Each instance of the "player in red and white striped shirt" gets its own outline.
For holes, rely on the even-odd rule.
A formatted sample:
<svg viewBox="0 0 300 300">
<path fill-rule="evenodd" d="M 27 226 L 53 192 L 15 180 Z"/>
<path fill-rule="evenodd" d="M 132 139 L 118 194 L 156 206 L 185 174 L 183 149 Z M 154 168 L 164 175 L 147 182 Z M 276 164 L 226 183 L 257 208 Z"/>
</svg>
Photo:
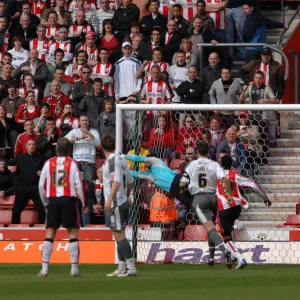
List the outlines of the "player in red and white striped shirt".
<svg viewBox="0 0 300 300">
<path fill-rule="evenodd" d="M 169 3 L 168 7 L 171 12 L 172 10 L 173 5 L 178 4 L 182 6 L 182 13 L 181 15 L 190 22 L 196 15 L 197 13 L 196 4 L 198 0 L 171 0 Z"/>
<path fill-rule="evenodd" d="M 43 245 L 42 258 L 42 269 L 37 277 L 47 277 L 48 273 L 48 267 L 53 247 L 53 240 L 56 234 L 56 231 L 61 225 L 68 229 L 69 244 L 68 248 L 71 260 L 71 276 L 78 277 L 81 275 L 78 269 L 79 249 L 78 238 L 78 230 L 80 226 L 80 215 L 77 197 L 81 200 L 83 213 L 87 213 L 86 206 L 85 194 L 78 165 L 73 159 L 68 156 L 70 148 L 70 142 L 67 138 L 62 138 L 57 141 L 56 152 L 57 156 L 50 159 L 46 162 L 41 172 L 39 184 L 39 191 L 42 202 L 47 209 L 46 237 Z"/>
<path fill-rule="evenodd" d="M 29 47 L 30 51 L 32 49 L 37 49 L 39 54 L 39 59 L 43 60 L 45 63 L 46 59 L 46 55 L 49 49 L 49 47 L 52 42 L 51 40 L 46 38 L 46 26 L 41 24 L 40 23 L 37 27 L 37 32 L 36 30 L 37 36 L 38 37 L 30 41 Z"/>
</svg>

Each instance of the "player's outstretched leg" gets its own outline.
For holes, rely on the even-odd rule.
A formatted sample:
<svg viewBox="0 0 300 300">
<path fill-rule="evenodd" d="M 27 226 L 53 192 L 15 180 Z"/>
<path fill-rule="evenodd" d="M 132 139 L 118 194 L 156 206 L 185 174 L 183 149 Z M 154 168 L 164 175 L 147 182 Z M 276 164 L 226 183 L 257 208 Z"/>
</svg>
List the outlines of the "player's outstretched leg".
<svg viewBox="0 0 300 300">
<path fill-rule="evenodd" d="M 42 256 L 42 269 L 37 276 L 42 278 L 43 277 L 47 277 L 48 275 L 48 271 L 49 263 L 51 256 L 53 248 L 53 239 L 49 238 L 45 238 L 43 245 Z"/>
<path fill-rule="evenodd" d="M 224 239 L 225 245 L 227 250 L 230 251 L 232 257 L 235 257 L 237 260 L 237 264 L 236 269 L 242 269 L 246 266 L 246 262 L 245 258 L 243 258 L 238 249 L 236 245 L 233 241 L 231 237 L 224 237 Z"/>
<path fill-rule="evenodd" d="M 208 261 L 208 265 L 210 266 L 214 266 L 214 259 L 215 249 L 215 245 L 211 239 L 209 238 L 208 237 L 209 252 L 210 256 Z"/>
<path fill-rule="evenodd" d="M 76 277 L 81 277 L 81 274 L 78 268 L 79 256 L 79 243 L 77 238 L 72 238 L 74 239 L 70 239 L 68 250 L 70 255 L 71 265 L 71 276 Z"/>
</svg>

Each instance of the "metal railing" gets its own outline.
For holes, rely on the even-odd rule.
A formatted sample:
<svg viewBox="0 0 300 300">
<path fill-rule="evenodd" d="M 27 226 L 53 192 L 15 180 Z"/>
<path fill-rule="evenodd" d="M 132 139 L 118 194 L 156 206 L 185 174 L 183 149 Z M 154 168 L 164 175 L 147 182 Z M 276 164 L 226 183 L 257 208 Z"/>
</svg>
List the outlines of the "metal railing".
<svg viewBox="0 0 300 300">
<path fill-rule="evenodd" d="M 289 28 L 288 29 L 283 30 L 278 38 L 276 46 L 279 48 L 283 47 L 282 46 L 282 39 L 284 35 Z M 296 10 L 294 14 L 291 19 L 287 25 L 289 26 L 287 27 L 290 27 L 291 24 L 295 18 L 296 18 L 300 11 L 300 5 L 299 5 Z M 284 15 L 284 10 L 282 10 L 283 12 Z"/>
<path fill-rule="evenodd" d="M 300 55 L 300 52 L 292 51 L 294 50 L 289 50 L 288 53 L 290 53 L 294 55 L 294 88 L 294 103 L 297 104 L 298 102 L 298 91 L 299 87 L 298 76 L 298 59 Z"/>
<path fill-rule="evenodd" d="M 210 48 L 217 47 L 266 47 L 280 54 L 283 58 L 285 62 L 285 75 L 284 79 L 287 80 L 289 77 L 289 62 L 288 58 L 284 52 L 277 48 L 268 44 L 264 43 L 221 43 L 215 44 L 209 43 L 205 43 L 203 44 L 196 44 L 199 48 L 200 65 L 200 69 L 203 68 L 203 47 L 212 47 Z"/>
</svg>

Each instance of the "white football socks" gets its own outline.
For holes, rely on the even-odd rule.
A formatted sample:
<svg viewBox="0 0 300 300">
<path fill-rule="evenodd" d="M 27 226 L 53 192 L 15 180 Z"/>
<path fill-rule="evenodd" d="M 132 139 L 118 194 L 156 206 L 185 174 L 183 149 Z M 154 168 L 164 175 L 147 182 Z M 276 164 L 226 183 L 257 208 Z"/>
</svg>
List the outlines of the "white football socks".
<svg viewBox="0 0 300 300">
<path fill-rule="evenodd" d="M 42 255 L 42 271 L 44 272 L 48 272 L 49 261 L 50 261 L 51 256 L 53 248 L 53 240 L 49 239 L 45 239 L 43 246 Z"/>
</svg>

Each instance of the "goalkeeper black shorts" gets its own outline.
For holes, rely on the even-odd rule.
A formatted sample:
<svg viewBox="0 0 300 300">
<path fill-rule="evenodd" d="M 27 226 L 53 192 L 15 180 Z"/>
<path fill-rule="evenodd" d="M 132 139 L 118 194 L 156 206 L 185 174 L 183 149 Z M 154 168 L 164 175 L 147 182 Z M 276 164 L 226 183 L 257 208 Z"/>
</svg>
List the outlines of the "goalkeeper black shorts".
<svg viewBox="0 0 300 300">
<path fill-rule="evenodd" d="M 180 185 L 181 175 L 179 174 L 177 174 L 174 178 L 170 188 L 170 194 L 174 197 L 178 199 L 180 196 Z"/>
</svg>

